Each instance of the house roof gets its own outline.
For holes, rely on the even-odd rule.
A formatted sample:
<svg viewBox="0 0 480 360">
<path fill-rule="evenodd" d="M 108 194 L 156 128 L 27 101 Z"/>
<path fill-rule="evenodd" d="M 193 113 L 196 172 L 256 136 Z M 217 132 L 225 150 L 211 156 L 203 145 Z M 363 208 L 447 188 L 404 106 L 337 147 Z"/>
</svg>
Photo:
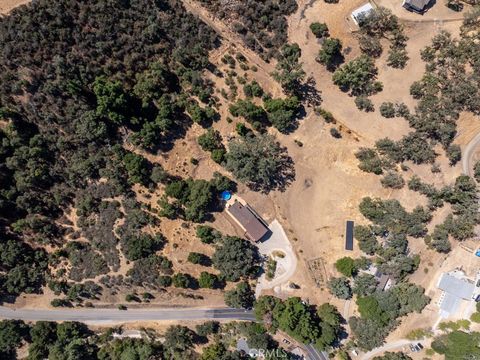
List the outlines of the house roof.
<svg viewBox="0 0 480 360">
<path fill-rule="evenodd" d="M 457 296 L 447 293 L 445 293 L 445 295 L 440 305 L 440 309 L 448 316 L 447 314 L 451 314 L 455 313 L 458 307 L 460 300 Z"/>
<path fill-rule="evenodd" d="M 423 10 L 430 2 L 432 0 L 405 0 L 404 3 L 419 10 Z"/>
<path fill-rule="evenodd" d="M 384 290 L 386 286 L 388 281 L 391 278 L 388 275 L 384 274 L 383 274 L 378 278 L 378 282 L 377 289 L 384 291 L 382 290 Z"/>
<path fill-rule="evenodd" d="M 228 212 L 236 219 L 239 224 L 244 230 L 246 235 L 250 240 L 255 241 L 259 240 L 269 231 L 267 227 L 262 223 L 248 206 L 248 205 L 245 206 L 238 201 L 236 201 L 227 208 Z"/>
<path fill-rule="evenodd" d="M 446 292 L 446 295 L 450 294 L 455 297 L 461 299 L 470 300 L 474 291 L 475 285 L 465 279 L 453 276 L 447 273 L 444 273 L 439 281 L 438 288 Z"/>
</svg>

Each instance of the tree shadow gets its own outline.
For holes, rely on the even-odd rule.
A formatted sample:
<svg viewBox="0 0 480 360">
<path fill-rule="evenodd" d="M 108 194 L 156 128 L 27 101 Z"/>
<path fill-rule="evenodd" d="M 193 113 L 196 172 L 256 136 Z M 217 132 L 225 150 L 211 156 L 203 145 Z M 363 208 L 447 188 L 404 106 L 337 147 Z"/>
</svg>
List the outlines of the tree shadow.
<svg viewBox="0 0 480 360">
<path fill-rule="evenodd" d="M 321 105 L 322 101 L 321 96 L 321 92 L 317 90 L 316 85 L 316 81 L 311 75 L 307 80 L 307 81 L 303 83 L 299 86 L 298 91 L 299 98 L 309 106 L 315 107 Z"/>
<path fill-rule="evenodd" d="M 296 176 L 293 159 L 289 156 L 285 148 L 282 148 L 283 152 L 280 156 L 280 165 L 275 174 L 270 174 L 269 182 L 264 184 L 250 182 L 246 185 L 251 189 L 266 194 L 270 193 L 272 191 L 277 191 L 284 192 L 289 185 L 295 180 Z"/>
</svg>

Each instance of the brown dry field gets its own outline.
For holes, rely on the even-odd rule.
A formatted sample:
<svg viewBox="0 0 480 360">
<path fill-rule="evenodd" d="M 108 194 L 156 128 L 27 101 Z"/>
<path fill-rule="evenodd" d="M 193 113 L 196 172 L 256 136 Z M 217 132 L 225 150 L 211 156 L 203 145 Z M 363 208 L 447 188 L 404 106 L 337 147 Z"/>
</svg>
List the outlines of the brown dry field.
<svg viewBox="0 0 480 360">
<path fill-rule="evenodd" d="M 334 299 L 326 292 L 315 287 L 305 268 L 305 261 L 321 256 L 327 263 L 327 273 L 338 276 L 332 264 L 339 258 L 345 256 L 360 256 L 361 252 L 357 249 L 352 253 L 344 250 L 344 226 L 347 219 L 362 223 L 366 223 L 357 208 L 362 197 L 369 196 L 397 199 L 409 210 L 418 205 L 427 203 L 424 197 L 405 188 L 401 190 L 387 190 L 381 187 L 378 176 L 364 173 L 358 169 L 354 153 L 362 146 L 370 146 L 375 140 L 385 137 L 397 139 L 410 131 L 407 123 L 400 119 L 384 119 L 378 112 L 368 113 L 357 111 L 353 99 L 333 85 L 330 73 L 314 60 L 320 46 L 308 27 L 310 23 L 317 21 L 327 23 L 332 37 L 340 38 L 345 47 L 352 48 L 345 61 L 352 59 L 360 54 L 348 16 L 352 10 L 363 4 L 364 0 L 354 0 L 337 4 L 327 4 L 321 1 L 312 2 L 299 1 L 299 10 L 289 18 L 289 41 L 298 43 L 302 50 L 302 61 L 307 75 L 314 77 L 323 101 L 322 106 L 331 112 L 339 123 L 354 134 L 345 136 L 340 140 L 333 139 L 328 132 L 328 126 L 310 112 L 296 132 L 288 137 L 280 136 L 282 143 L 286 144 L 296 164 L 297 180 L 285 193 L 272 196 L 281 210 L 282 217 L 289 230 L 299 240 L 293 242 L 300 258 L 299 269 L 292 280 L 304 285 L 301 293 L 315 303 L 330 301 L 337 304 L 341 313 L 345 302 Z M 371 98 L 377 108 L 383 101 L 404 102 L 413 110 L 415 102 L 409 94 L 410 83 L 422 77 L 424 65 L 420 58 L 420 50 L 427 45 L 434 34 L 441 30 L 446 30 L 458 36 L 460 21 L 444 23 L 432 22 L 405 23 L 406 32 L 410 39 L 407 48 L 410 59 L 406 68 L 402 70 L 386 67 L 385 54 L 376 62 L 379 69 L 379 79 L 384 85 L 384 90 Z M 433 295 L 433 286 L 438 278 L 445 256 L 428 249 L 421 239 L 410 239 L 410 247 L 414 253 L 420 254 L 422 261 L 418 270 L 410 280 L 425 287 L 428 295 Z M 430 166 L 417 166 L 409 163 L 409 170 L 403 173 L 405 180 L 417 173 L 424 181 L 440 186 L 450 184 L 461 172 L 460 164 L 450 167 L 443 153 L 437 160 L 443 172 L 437 174 L 431 173 Z M 390 337 L 400 338 L 413 329 L 435 321 L 437 317 L 437 309 L 433 302 L 420 314 L 413 314 L 403 320 L 402 324 Z M 464 147 L 480 128 L 479 120 L 470 114 L 462 114 L 458 124 L 458 135 L 454 142 Z M 449 211 L 446 206 L 436 212 L 429 228 L 442 221 Z M 292 139 L 299 139 L 305 145 L 301 148 L 295 146 Z M 356 313 L 353 305 L 344 315 L 350 316 Z M 453 256 L 461 264 L 461 257 Z"/>
</svg>

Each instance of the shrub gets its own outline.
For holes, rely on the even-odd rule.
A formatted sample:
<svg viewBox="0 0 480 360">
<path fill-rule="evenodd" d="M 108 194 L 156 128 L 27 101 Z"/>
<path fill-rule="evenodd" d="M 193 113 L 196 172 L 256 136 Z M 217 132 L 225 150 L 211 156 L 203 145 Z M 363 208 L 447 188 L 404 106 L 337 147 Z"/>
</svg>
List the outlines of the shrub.
<svg viewBox="0 0 480 360">
<path fill-rule="evenodd" d="M 405 184 L 405 182 L 401 175 L 395 172 L 391 171 L 384 175 L 384 176 L 381 180 L 381 182 L 382 186 L 386 188 L 401 189 Z"/>
<path fill-rule="evenodd" d="M 374 110 L 374 106 L 371 100 L 365 96 L 359 96 L 355 98 L 355 104 L 359 110 L 362 110 L 366 112 L 373 112 Z"/>
<path fill-rule="evenodd" d="M 215 242 L 221 238 L 221 233 L 215 229 L 209 226 L 205 225 L 198 225 L 196 229 L 196 233 L 197 237 L 199 237 L 202 242 L 205 243 L 210 244 Z"/>
<path fill-rule="evenodd" d="M 357 271 L 356 267 L 355 266 L 355 260 L 349 257 L 344 257 L 338 260 L 337 260 L 335 264 L 335 268 L 341 273 L 346 276 L 349 277 L 354 276 Z"/>
<path fill-rule="evenodd" d="M 190 262 L 194 264 L 198 264 L 206 266 L 209 266 L 211 262 L 209 257 L 203 254 L 195 252 L 190 252 L 187 259 Z"/>
<path fill-rule="evenodd" d="M 328 37 L 329 36 L 329 32 L 328 27 L 325 23 L 313 22 L 315 23 L 310 24 L 310 29 L 314 35 L 318 38 Z"/>
<path fill-rule="evenodd" d="M 342 53 L 342 44 L 340 40 L 335 38 L 328 38 L 323 42 L 321 50 L 320 49 L 316 59 L 318 62 L 326 66 L 327 70 L 332 71 L 336 69 L 344 60 Z"/>
<path fill-rule="evenodd" d="M 361 34 L 359 38 L 359 42 L 360 50 L 366 54 L 375 58 L 380 57 L 380 56 L 382 52 L 382 47 L 378 38 L 374 37 L 365 34 Z"/>
<path fill-rule="evenodd" d="M 251 309 L 253 306 L 255 299 L 254 293 L 250 286 L 247 282 L 239 282 L 235 288 L 235 289 L 225 292 L 225 303 L 230 307 L 234 308 L 238 308 Z"/>
<path fill-rule="evenodd" d="M 403 69 L 406 65 L 409 59 L 407 52 L 405 49 L 401 49 L 393 48 L 389 50 L 389 51 L 387 59 L 387 65 L 394 68 Z"/>
<path fill-rule="evenodd" d="M 390 102 L 385 102 L 383 103 L 382 103 L 379 109 L 382 116 L 386 118 L 394 118 L 396 113 L 394 104 Z"/>
<path fill-rule="evenodd" d="M 456 164 L 457 162 L 461 160 L 461 149 L 459 145 L 453 144 L 447 147 L 446 154 L 450 162 L 451 167 L 452 166 Z"/>
<path fill-rule="evenodd" d="M 199 279 L 198 278 L 199 286 L 202 288 L 206 288 L 213 289 L 217 287 L 218 279 L 219 278 L 215 275 L 207 272 L 201 272 Z"/>
<path fill-rule="evenodd" d="M 181 273 L 177 273 L 172 276 L 172 282 L 175 287 L 180 288 L 190 288 L 194 287 L 195 281 L 194 277 L 193 279 L 189 274 Z"/>
<path fill-rule="evenodd" d="M 352 290 L 350 284 L 350 283 L 347 278 L 343 277 L 339 278 L 332 278 L 328 283 L 328 287 L 331 293 L 336 297 L 340 299 L 347 299 L 351 298 L 352 294 Z"/>
<path fill-rule="evenodd" d="M 337 138 L 337 139 L 342 137 L 341 133 L 335 128 L 331 128 L 330 131 L 331 136 L 335 138 Z"/>
</svg>

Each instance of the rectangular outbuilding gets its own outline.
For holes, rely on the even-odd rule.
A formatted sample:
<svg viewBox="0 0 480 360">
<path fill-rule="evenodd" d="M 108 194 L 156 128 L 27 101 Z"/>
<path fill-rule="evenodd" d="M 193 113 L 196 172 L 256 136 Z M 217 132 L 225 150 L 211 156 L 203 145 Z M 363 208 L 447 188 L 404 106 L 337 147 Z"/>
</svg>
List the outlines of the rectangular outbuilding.
<svg viewBox="0 0 480 360">
<path fill-rule="evenodd" d="M 352 221 L 346 221 L 346 230 L 345 245 L 345 249 L 348 250 L 352 251 L 353 249 L 353 238 L 354 232 L 353 234 L 354 228 L 354 222 Z"/>
<path fill-rule="evenodd" d="M 404 0 L 403 3 L 403 7 L 409 11 L 411 11 L 419 14 L 423 14 L 426 10 L 431 1 L 432 0 Z"/>
</svg>

